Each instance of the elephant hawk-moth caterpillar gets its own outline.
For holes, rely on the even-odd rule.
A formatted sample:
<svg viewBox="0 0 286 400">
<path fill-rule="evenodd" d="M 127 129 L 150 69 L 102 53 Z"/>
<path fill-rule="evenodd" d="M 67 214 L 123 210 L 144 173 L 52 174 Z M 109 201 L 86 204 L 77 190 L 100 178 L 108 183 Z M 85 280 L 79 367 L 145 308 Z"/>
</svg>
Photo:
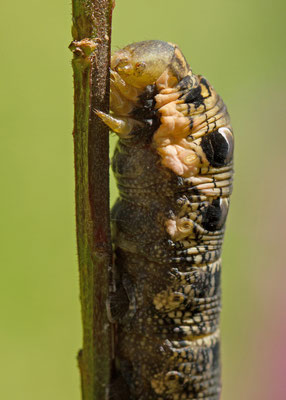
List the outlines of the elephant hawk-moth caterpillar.
<svg viewBox="0 0 286 400">
<path fill-rule="evenodd" d="M 123 395 L 122 399 L 143 400 L 168 400 L 197 399 L 218 400 L 220 395 L 219 317 L 221 305 L 220 271 L 221 267 L 221 249 L 232 187 L 233 165 L 233 135 L 228 112 L 221 98 L 203 76 L 193 74 L 182 53 L 176 45 L 162 41 L 152 40 L 132 44 L 116 52 L 111 58 L 111 115 L 97 111 L 98 116 L 120 137 L 113 157 L 112 166 L 120 194 L 112 210 L 112 230 L 115 253 L 114 277 L 116 290 L 110 297 L 110 315 L 116 322 L 116 373 L 126 384 L 128 394 Z"/>
</svg>

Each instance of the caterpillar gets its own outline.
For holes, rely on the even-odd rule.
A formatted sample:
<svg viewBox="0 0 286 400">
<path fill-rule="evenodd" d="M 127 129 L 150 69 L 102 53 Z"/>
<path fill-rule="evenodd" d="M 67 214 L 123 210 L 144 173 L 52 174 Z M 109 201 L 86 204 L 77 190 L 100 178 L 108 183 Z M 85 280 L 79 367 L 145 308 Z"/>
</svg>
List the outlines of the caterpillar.
<svg viewBox="0 0 286 400">
<path fill-rule="evenodd" d="M 218 400 L 220 396 L 220 344 L 219 319 L 221 304 L 220 274 L 221 270 L 221 250 L 232 188 L 234 139 L 227 109 L 221 98 L 204 77 L 193 73 L 179 48 L 174 44 L 156 40 L 151 40 L 131 44 L 116 52 L 111 59 L 111 91 L 110 100 L 112 115 L 97 111 L 97 115 L 120 137 L 112 161 L 112 167 L 120 194 L 111 212 L 113 241 L 115 252 L 114 280 L 116 289 L 110 298 L 109 307 L 111 318 L 116 321 L 116 372 L 128 390 L 121 398 L 136 400 L 170 400 L 197 399 Z"/>
</svg>

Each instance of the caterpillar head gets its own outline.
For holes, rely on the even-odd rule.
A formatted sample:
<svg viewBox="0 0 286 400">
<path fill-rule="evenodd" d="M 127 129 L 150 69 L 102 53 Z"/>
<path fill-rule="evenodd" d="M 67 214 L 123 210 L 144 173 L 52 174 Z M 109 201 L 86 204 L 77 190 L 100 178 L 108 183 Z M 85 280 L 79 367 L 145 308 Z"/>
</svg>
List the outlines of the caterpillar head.
<svg viewBox="0 0 286 400">
<path fill-rule="evenodd" d="M 111 69 L 121 77 L 127 84 L 139 89 L 143 89 L 150 84 L 154 84 L 159 77 L 168 69 L 173 74 L 177 81 L 183 78 L 189 71 L 189 67 L 182 53 L 176 45 L 162 41 L 156 40 L 150 40 L 131 44 L 116 52 L 111 59 Z"/>
<path fill-rule="evenodd" d="M 132 111 L 136 106 L 139 97 L 149 85 L 156 85 L 158 90 L 167 87 L 173 87 L 184 77 L 190 72 L 189 66 L 180 50 L 176 45 L 162 41 L 156 40 L 150 40 L 130 44 L 122 49 L 114 53 L 111 59 L 111 81 L 110 108 L 113 114 L 109 115 L 97 110 L 96 113 L 108 126 L 122 138 L 127 137 L 135 125 L 141 125 L 140 121 L 130 118 Z"/>
</svg>

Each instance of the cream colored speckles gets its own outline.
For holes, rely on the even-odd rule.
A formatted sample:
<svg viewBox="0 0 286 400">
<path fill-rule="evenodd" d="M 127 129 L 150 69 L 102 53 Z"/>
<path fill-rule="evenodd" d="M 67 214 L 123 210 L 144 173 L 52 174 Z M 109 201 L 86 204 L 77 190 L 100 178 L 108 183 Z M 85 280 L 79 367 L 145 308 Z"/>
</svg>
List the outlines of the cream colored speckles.
<svg viewBox="0 0 286 400">
<path fill-rule="evenodd" d="M 162 291 L 154 297 L 153 303 L 154 303 L 156 309 L 158 310 L 163 309 L 167 311 L 167 310 L 171 310 L 176 309 L 179 305 L 183 303 L 185 299 L 185 297 L 182 293 L 176 292 Z"/>
<path fill-rule="evenodd" d="M 193 74 L 181 52 L 176 45 L 159 41 L 147 41 L 129 45 L 112 56 L 111 89 L 111 104 L 112 116 L 99 115 L 112 129 L 117 130 L 120 138 L 112 164 L 121 195 L 112 211 L 112 226 L 116 256 L 115 263 L 115 279 L 123 300 L 120 315 L 126 313 L 118 322 L 116 327 L 117 343 L 116 366 L 126 381 L 132 400 L 186 400 L 195 399 L 218 400 L 220 388 L 219 345 L 219 317 L 221 305 L 220 271 L 221 267 L 220 256 L 226 218 L 232 186 L 232 156 L 233 136 L 226 107 L 212 86 L 201 76 Z"/>
</svg>

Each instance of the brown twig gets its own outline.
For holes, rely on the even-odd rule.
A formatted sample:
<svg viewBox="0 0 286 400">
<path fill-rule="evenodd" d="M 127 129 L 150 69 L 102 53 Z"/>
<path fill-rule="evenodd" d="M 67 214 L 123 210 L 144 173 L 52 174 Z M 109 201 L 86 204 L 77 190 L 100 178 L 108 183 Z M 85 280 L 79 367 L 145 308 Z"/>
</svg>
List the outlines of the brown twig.
<svg viewBox="0 0 286 400">
<path fill-rule="evenodd" d="M 94 113 L 94 108 L 108 113 L 109 107 L 109 76 L 110 54 L 111 17 L 114 4 L 113 0 L 73 0 L 73 25 L 72 30 L 74 41 L 69 45 L 74 54 L 73 64 L 74 76 L 74 139 L 76 194 L 76 211 L 77 239 L 80 281 L 80 296 L 82 313 L 83 335 L 83 346 L 79 354 L 79 363 L 81 375 L 82 391 L 82 400 L 100 400 L 107 399 L 111 367 L 111 328 L 107 317 L 105 305 L 108 293 L 111 258 L 111 249 L 109 215 L 109 136 L 108 129 Z"/>
</svg>

